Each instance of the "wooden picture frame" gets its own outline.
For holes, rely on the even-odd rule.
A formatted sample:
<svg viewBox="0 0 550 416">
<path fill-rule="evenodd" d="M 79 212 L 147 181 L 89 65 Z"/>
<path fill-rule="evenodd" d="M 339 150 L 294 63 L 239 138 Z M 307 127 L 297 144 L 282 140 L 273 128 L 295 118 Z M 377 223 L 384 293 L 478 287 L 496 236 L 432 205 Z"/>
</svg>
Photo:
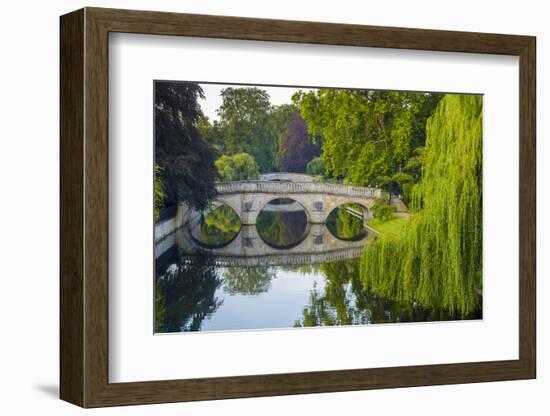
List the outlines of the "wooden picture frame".
<svg viewBox="0 0 550 416">
<path fill-rule="evenodd" d="M 86 8 L 62 16 L 60 21 L 61 39 L 61 87 L 60 98 L 61 168 L 60 319 L 60 395 L 62 399 L 83 407 L 91 407 L 344 391 L 369 389 L 526 379 L 536 378 L 536 285 L 535 266 L 536 232 L 535 105 L 536 42 L 534 37 L 521 36 L 275 20 L 92 8 Z M 347 370 L 125 383 L 109 383 L 108 374 L 108 84 L 108 36 L 111 32 L 321 44 L 508 55 L 518 56 L 520 69 L 519 114 L 520 205 L 519 210 L 519 360 Z"/>
</svg>

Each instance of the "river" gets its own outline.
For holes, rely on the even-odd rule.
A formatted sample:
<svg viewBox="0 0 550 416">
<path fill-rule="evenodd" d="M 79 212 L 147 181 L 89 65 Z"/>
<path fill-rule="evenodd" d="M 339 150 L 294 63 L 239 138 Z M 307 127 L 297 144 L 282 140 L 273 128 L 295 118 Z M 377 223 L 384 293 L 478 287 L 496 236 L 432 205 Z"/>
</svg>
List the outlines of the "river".
<svg viewBox="0 0 550 416">
<path fill-rule="evenodd" d="M 412 305 L 404 305 L 378 298 L 364 291 L 359 278 L 361 249 L 372 237 L 365 228 L 361 207 L 353 204 L 344 205 L 332 211 L 324 224 L 312 224 L 302 206 L 289 198 L 270 201 L 259 214 L 255 226 L 242 226 L 237 214 L 227 205 L 218 206 L 201 214 L 190 226 L 178 231 L 176 248 L 157 263 L 155 282 L 155 332 L 220 331 L 349 325 L 419 321 L 438 319 L 434 314 Z"/>
</svg>

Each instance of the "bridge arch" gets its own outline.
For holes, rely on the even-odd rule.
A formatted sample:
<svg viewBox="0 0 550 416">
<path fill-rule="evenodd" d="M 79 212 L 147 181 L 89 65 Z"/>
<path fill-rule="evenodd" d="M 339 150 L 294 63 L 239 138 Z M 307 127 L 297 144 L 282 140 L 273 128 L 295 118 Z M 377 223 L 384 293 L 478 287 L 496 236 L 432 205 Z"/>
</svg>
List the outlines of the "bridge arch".
<svg viewBox="0 0 550 416">
<path fill-rule="evenodd" d="M 361 209 L 363 211 L 357 214 L 362 214 L 364 221 L 368 220 L 372 218 L 373 214 L 371 210 L 373 204 L 367 204 L 362 200 L 349 200 L 344 202 L 340 201 L 335 201 L 327 206 L 327 210 L 328 214 L 324 221 L 326 221 L 333 211 L 338 208 L 342 208 L 344 206 L 353 204 L 358 205 Z"/>
<path fill-rule="evenodd" d="M 214 201 L 209 209 L 197 213 L 187 224 L 190 238 L 198 245 L 204 248 L 209 249 L 221 248 L 230 244 L 237 238 L 241 231 L 243 225 L 237 211 L 232 207 L 225 203 Z M 218 210 L 228 207 L 231 217 L 227 218 L 223 218 L 224 224 L 228 224 L 224 221 L 238 219 L 238 229 L 231 230 L 226 227 L 222 229 L 216 228 L 216 224 L 209 224 L 203 229 L 203 223 L 208 215 Z M 237 223 L 228 223 L 232 227 L 236 227 Z"/>
<path fill-rule="evenodd" d="M 366 221 L 370 218 L 369 209 L 361 204 L 353 202 L 346 202 L 335 207 L 328 215 L 325 221 L 327 228 L 336 239 L 344 241 L 351 241 L 362 240 L 367 234 Z M 341 212 L 346 215 L 341 216 Z"/>
<path fill-rule="evenodd" d="M 216 199 L 217 203 L 225 203 L 237 212 L 243 225 L 254 225 L 260 211 L 269 201 L 279 198 L 286 198 L 293 199 L 304 207 L 311 223 L 324 223 L 330 212 L 336 207 L 345 203 L 357 203 L 368 209 L 368 213 L 370 217 L 370 210 L 381 193 L 380 189 L 329 183 L 313 182 L 252 181 L 236 181 L 230 182 L 218 183 L 216 187 L 218 192 Z M 183 205 L 181 211 L 186 211 Z"/>
<path fill-rule="evenodd" d="M 299 245 L 308 236 L 311 226 L 311 221 L 309 217 L 307 209 L 293 198 L 275 198 L 268 201 L 259 211 L 255 226 L 260 237 L 266 244 L 276 249 L 288 249 Z M 278 224 L 281 220 L 285 224 L 288 220 L 294 226 L 290 228 L 284 226 L 279 228 Z M 286 214 L 289 216 L 279 217 L 279 214 Z M 276 218 L 277 221 L 273 222 Z"/>
<path fill-rule="evenodd" d="M 310 219 L 310 215 L 306 207 L 299 201 L 292 196 L 283 198 L 277 197 L 279 196 L 275 196 L 269 200 L 259 208 L 258 216 L 262 211 L 266 211 L 277 212 L 277 211 L 284 212 L 293 212 L 304 211 L 308 222 L 312 222 Z M 275 201 L 285 199 L 292 201 L 291 203 L 278 205 L 276 204 L 271 204 Z M 280 206 L 280 208 L 277 207 Z"/>
</svg>

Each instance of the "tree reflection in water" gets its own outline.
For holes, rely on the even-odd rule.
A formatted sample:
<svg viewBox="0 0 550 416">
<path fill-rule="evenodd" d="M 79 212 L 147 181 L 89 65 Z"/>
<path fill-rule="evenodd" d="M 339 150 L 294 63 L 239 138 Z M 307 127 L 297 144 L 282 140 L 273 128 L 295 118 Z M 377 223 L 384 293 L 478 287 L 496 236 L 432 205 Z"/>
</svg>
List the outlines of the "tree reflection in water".
<svg viewBox="0 0 550 416">
<path fill-rule="evenodd" d="M 225 270 L 224 276 L 224 292 L 233 295 L 237 294 L 248 295 L 256 295 L 267 292 L 270 288 L 271 280 L 276 277 L 276 272 L 273 268 L 267 267 L 252 267 L 248 268 L 230 267 Z"/>
<path fill-rule="evenodd" d="M 452 314 L 447 311 L 436 308 L 427 309 L 417 306 L 415 302 L 405 303 L 386 300 L 366 291 L 360 281 L 360 259 L 336 262 L 321 265 L 321 269 L 326 279 L 326 284 L 322 292 L 316 287 L 311 291 L 309 304 L 304 307 L 301 318 L 295 321 L 294 327 L 347 325 L 364 324 L 406 322 L 437 321 L 463 319 L 459 314 Z M 477 319 L 481 317 L 480 312 L 474 312 L 466 319 Z"/>
<path fill-rule="evenodd" d="M 363 214 L 363 209 L 359 204 L 351 203 L 347 203 L 335 208 L 329 215 L 326 220 L 327 229 L 337 238 L 343 240 L 357 241 L 363 239 L 366 235 L 366 230 L 364 226 L 364 220 L 357 215 Z"/>
<path fill-rule="evenodd" d="M 192 262 L 183 262 L 179 264 L 172 264 L 162 273 L 157 275 L 156 282 L 155 305 L 155 332 L 170 332 L 193 331 L 199 330 L 204 319 L 212 315 L 224 302 L 216 297 L 215 292 L 221 286 L 222 280 L 218 275 L 213 257 L 205 253 L 198 253 Z"/>
<path fill-rule="evenodd" d="M 237 214 L 232 208 L 224 204 L 201 215 L 199 223 L 191 230 L 193 237 L 202 244 L 209 247 L 220 247 L 225 245 L 232 241 L 238 234 L 241 228 L 241 223 Z"/>
<path fill-rule="evenodd" d="M 281 198 L 269 202 L 266 206 L 267 209 L 262 209 L 258 215 L 256 222 L 256 226 L 258 233 L 264 242 L 273 247 L 282 249 L 294 247 L 301 242 L 307 234 L 308 220 L 305 210 L 294 210 L 284 211 L 285 206 L 294 207 L 297 203 L 291 199 Z M 268 207 L 277 207 L 279 211 L 270 211 Z"/>
<path fill-rule="evenodd" d="M 320 266 L 320 270 L 325 276 L 326 280 L 326 284 L 322 293 L 316 286 L 311 292 L 309 304 L 304 307 L 302 317 L 294 322 L 294 327 L 309 326 L 331 326 L 340 325 L 363 324 L 370 322 L 369 310 L 358 305 L 357 295 L 362 295 L 361 291 L 356 291 L 357 287 L 353 285 L 353 281 L 358 277 L 360 263 L 356 260 L 350 260 L 324 264 Z"/>
</svg>

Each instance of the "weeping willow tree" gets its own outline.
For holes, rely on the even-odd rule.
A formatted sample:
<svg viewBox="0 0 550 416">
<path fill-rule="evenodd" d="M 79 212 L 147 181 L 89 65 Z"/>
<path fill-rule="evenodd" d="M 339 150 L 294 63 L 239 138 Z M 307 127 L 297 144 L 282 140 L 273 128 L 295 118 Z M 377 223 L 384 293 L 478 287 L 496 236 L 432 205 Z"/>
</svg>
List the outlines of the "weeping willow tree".
<svg viewBox="0 0 550 416">
<path fill-rule="evenodd" d="M 448 95 L 441 100 L 427 124 L 427 135 L 422 178 L 413 191 L 413 209 L 417 211 L 404 229 L 400 237 L 382 237 L 366 247 L 361 260 L 361 280 L 366 289 L 380 296 L 398 301 L 415 302 L 424 307 L 444 310 L 463 317 L 479 312 L 482 281 L 482 96 Z"/>
</svg>

